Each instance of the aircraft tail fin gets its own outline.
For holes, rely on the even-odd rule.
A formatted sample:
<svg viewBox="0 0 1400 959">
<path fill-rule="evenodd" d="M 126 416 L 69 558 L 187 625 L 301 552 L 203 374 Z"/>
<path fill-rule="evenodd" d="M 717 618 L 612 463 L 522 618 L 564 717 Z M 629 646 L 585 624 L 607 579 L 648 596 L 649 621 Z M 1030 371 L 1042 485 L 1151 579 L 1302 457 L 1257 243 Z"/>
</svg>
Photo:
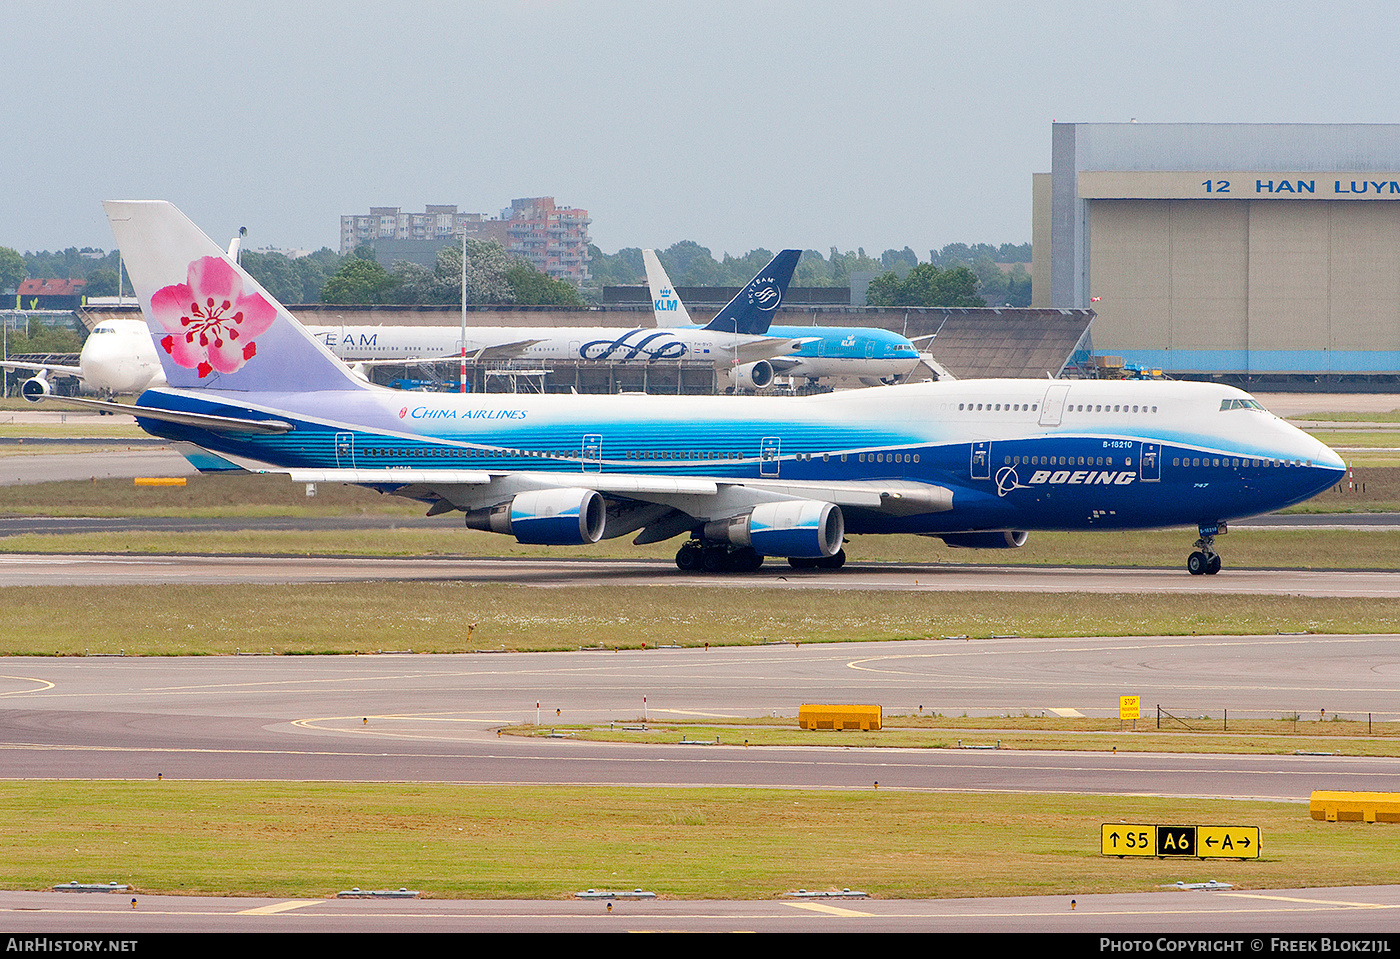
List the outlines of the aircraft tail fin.
<svg viewBox="0 0 1400 959">
<path fill-rule="evenodd" d="M 643 257 L 650 295 L 653 303 L 655 323 L 658 328 L 685 326 L 692 325 L 692 321 L 653 249 L 643 249 Z"/>
<path fill-rule="evenodd" d="M 783 250 L 774 257 L 715 317 L 704 329 L 713 331 L 757 335 L 767 334 L 774 313 L 783 300 L 801 254 L 801 250 Z"/>
<path fill-rule="evenodd" d="M 165 201 L 103 201 L 105 209 L 169 384 L 174 387 L 240 391 L 293 392 L 368 388 L 249 274 L 173 205 Z"/>
</svg>

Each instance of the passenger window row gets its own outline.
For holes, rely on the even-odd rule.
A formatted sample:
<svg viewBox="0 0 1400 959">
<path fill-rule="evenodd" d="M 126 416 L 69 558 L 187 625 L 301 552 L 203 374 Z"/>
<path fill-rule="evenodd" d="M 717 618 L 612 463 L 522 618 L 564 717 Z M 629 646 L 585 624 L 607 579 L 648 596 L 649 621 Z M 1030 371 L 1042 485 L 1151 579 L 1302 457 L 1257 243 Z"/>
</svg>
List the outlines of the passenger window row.
<svg viewBox="0 0 1400 959">
<path fill-rule="evenodd" d="M 1312 466 L 1312 460 L 1255 458 L 1215 457 L 1173 457 L 1172 466 L 1194 467 L 1257 468 Z"/>
<path fill-rule="evenodd" d="M 1004 456 L 1004 465 L 1061 466 L 1080 466 L 1093 467 L 1114 466 L 1114 456 L 1077 456 Z M 1124 465 L 1131 465 L 1131 459 L 1126 459 Z"/>
</svg>

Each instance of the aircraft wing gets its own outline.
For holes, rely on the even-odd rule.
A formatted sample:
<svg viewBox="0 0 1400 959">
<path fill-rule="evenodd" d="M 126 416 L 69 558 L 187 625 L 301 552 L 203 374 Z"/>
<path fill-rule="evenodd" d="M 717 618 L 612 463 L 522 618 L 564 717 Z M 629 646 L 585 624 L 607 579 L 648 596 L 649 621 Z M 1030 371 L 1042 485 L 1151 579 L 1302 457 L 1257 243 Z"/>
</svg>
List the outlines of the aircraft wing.
<svg viewBox="0 0 1400 959">
<path fill-rule="evenodd" d="M 530 347 L 541 342 L 541 339 L 526 339 L 506 343 L 492 344 L 480 347 L 475 350 L 468 350 L 468 359 L 472 362 L 492 361 L 513 359 Z M 348 361 L 352 366 L 364 367 L 395 366 L 461 361 L 461 353 L 448 353 L 446 354 Z"/>
<path fill-rule="evenodd" d="M 85 376 L 81 367 L 52 364 L 37 364 L 9 361 L 0 361 L 0 367 L 9 370 L 22 370 L 32 372 L 37 374 L 46 372 L 51 375 L 59 375 L 70 376 L 81 379 Z"/>
<path fill-rule="evenodd" d="M 494 344 L 481 347 L 473 352 L 469 352 L 469 357 L 475 362 L 492 361 L 513 359 L 530 347 L 543 341 L 539 339 L 527 339 L 506 343 Z"/>
<path fill-rule="evenodd" d="M 614 474 L 584 471 L 562 474 L 551 471 L 521 471 L 505 473 L 486 470 L 430 468 L 377 468 L 288 469 L 243 462 L 227 457 L 252 472 L 286 474 L 295 483 L 336 483 L 396 486 L 400 495 L 449 503 L 435 513 L 451 508 L 472 509 L 495 504 L 525 490 L 565 488 L 592 489 L 614 500 L 631 500 L 667 508 L 700 520 L 733 516 L 758 503 L 791 500 L 821 501 L 847 508 L 875 510 L 897 515 L 943 512 L 953 508 L 953 489 L 909 480 L 816 482 L 772 479 L 679 477 L 649 474 Z"/>
<path fill-rule="evenodd" d="M 753 363 L 762 360 L 772 360 L 777 357 L 787 356 L 800 350 L 806 343 L 813 342 L 815 338 L 790 338 L 765 337 L 740 343 L 737 347 L 732 345 L 719 347 L 716 351 L 716 364 L 727 365 L 726 360 L 735 359 L 741 364 Z"/>
<path fill-rule="evenodd" d="M 351 368 L 371 368 L 385 366 L 401 366 L 419 364 L 439 363 L 460 360 L 460 355 L 429 356 L 389 359 L 374 359 L 346 361 Z"/>
</svg>

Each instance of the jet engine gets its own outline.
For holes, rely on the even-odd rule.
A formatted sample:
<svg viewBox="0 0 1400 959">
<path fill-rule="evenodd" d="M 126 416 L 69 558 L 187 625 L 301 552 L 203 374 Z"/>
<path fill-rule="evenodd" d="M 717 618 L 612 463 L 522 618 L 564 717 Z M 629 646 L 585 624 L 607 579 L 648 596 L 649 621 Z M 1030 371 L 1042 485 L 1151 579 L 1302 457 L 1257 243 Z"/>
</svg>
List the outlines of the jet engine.
<svg viewBox="0 0 1400 959">
<path fill-rule="evenodd" d="M 726 371 L 726 377 L 734 388 L 755 391 L 765 389 L 772 385 L 775 374 L 772 366 L 767 360 L 761 360 L 754 363 L 742 365 L 735 369 Z"/>
<path fill-rule="evenodd" d="M 593 489 L 566 488 L 523 492 L 507 502 L 488 509 L 467 511 L 464 524 L 470 528 L 514 535 L 519 543 L 546 545 L 584 545 L 598 542 L 602 536 L 606 519 L 606 504 L 603 497 Z"/>
<path fill-rule="evenodd" d="M 25 399 L 31 402 L 38 402 L 44 397 L 51 395 L 53 389 L 47 378 L 47 372 L 42 372 L 37 375 L 24 381 L 21 385 L 21 392 Z"/>
<path fill-rule="evenodd" d="M 1024 531 L 997 531 L 995 532 L 978 532 L 951 534 L 944 534 L 940 536 L 947 546 L 957 548 L 1002 549 L 1018 548 L 1024 545 L 1028 538 L 1028 533 Z"/>
<path fill-rule="evenodd" d="M 830 503 L 808 500 L 759 504 L 749 513 L 705 524 L 703 539 L 751 547 L 760 555 L 808 558 L 831 557 L 841 549 L 844 535 L 844 520 L 839 506 Z"/>
</svg>

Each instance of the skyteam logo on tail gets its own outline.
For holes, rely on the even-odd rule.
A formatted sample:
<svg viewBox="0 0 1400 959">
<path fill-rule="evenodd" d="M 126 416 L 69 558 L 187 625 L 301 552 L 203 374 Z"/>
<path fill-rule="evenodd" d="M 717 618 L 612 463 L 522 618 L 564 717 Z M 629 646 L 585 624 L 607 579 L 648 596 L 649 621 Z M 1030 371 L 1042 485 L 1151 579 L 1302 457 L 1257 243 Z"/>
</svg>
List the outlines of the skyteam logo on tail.
<svg viewBox="0 0 1400 959">
<path fill-rule="evenodd" d="M 777 308 L 782 300 L 782 291 L 776 280 L 770 277 L 763 277 L 755 280 L 753 289 L 749 296 L 749 302 L 762 311 L 771 311 Z"/>
<path fill-rule="evenodd" d="M 277 315 L 275 307 L 259 293 L 246 291 L 240 275 L 221 258 L 204 257 L 189 263 L 186 283 L 167 286 L 157 291 L 151 299 L 151 312 L 168 333 L 159 344 L 178 366 L 195 370 L 201 379 L 215 372 L 234 373 L 257 354 L 255 338 L 271 327 Z"/>
</svg>

